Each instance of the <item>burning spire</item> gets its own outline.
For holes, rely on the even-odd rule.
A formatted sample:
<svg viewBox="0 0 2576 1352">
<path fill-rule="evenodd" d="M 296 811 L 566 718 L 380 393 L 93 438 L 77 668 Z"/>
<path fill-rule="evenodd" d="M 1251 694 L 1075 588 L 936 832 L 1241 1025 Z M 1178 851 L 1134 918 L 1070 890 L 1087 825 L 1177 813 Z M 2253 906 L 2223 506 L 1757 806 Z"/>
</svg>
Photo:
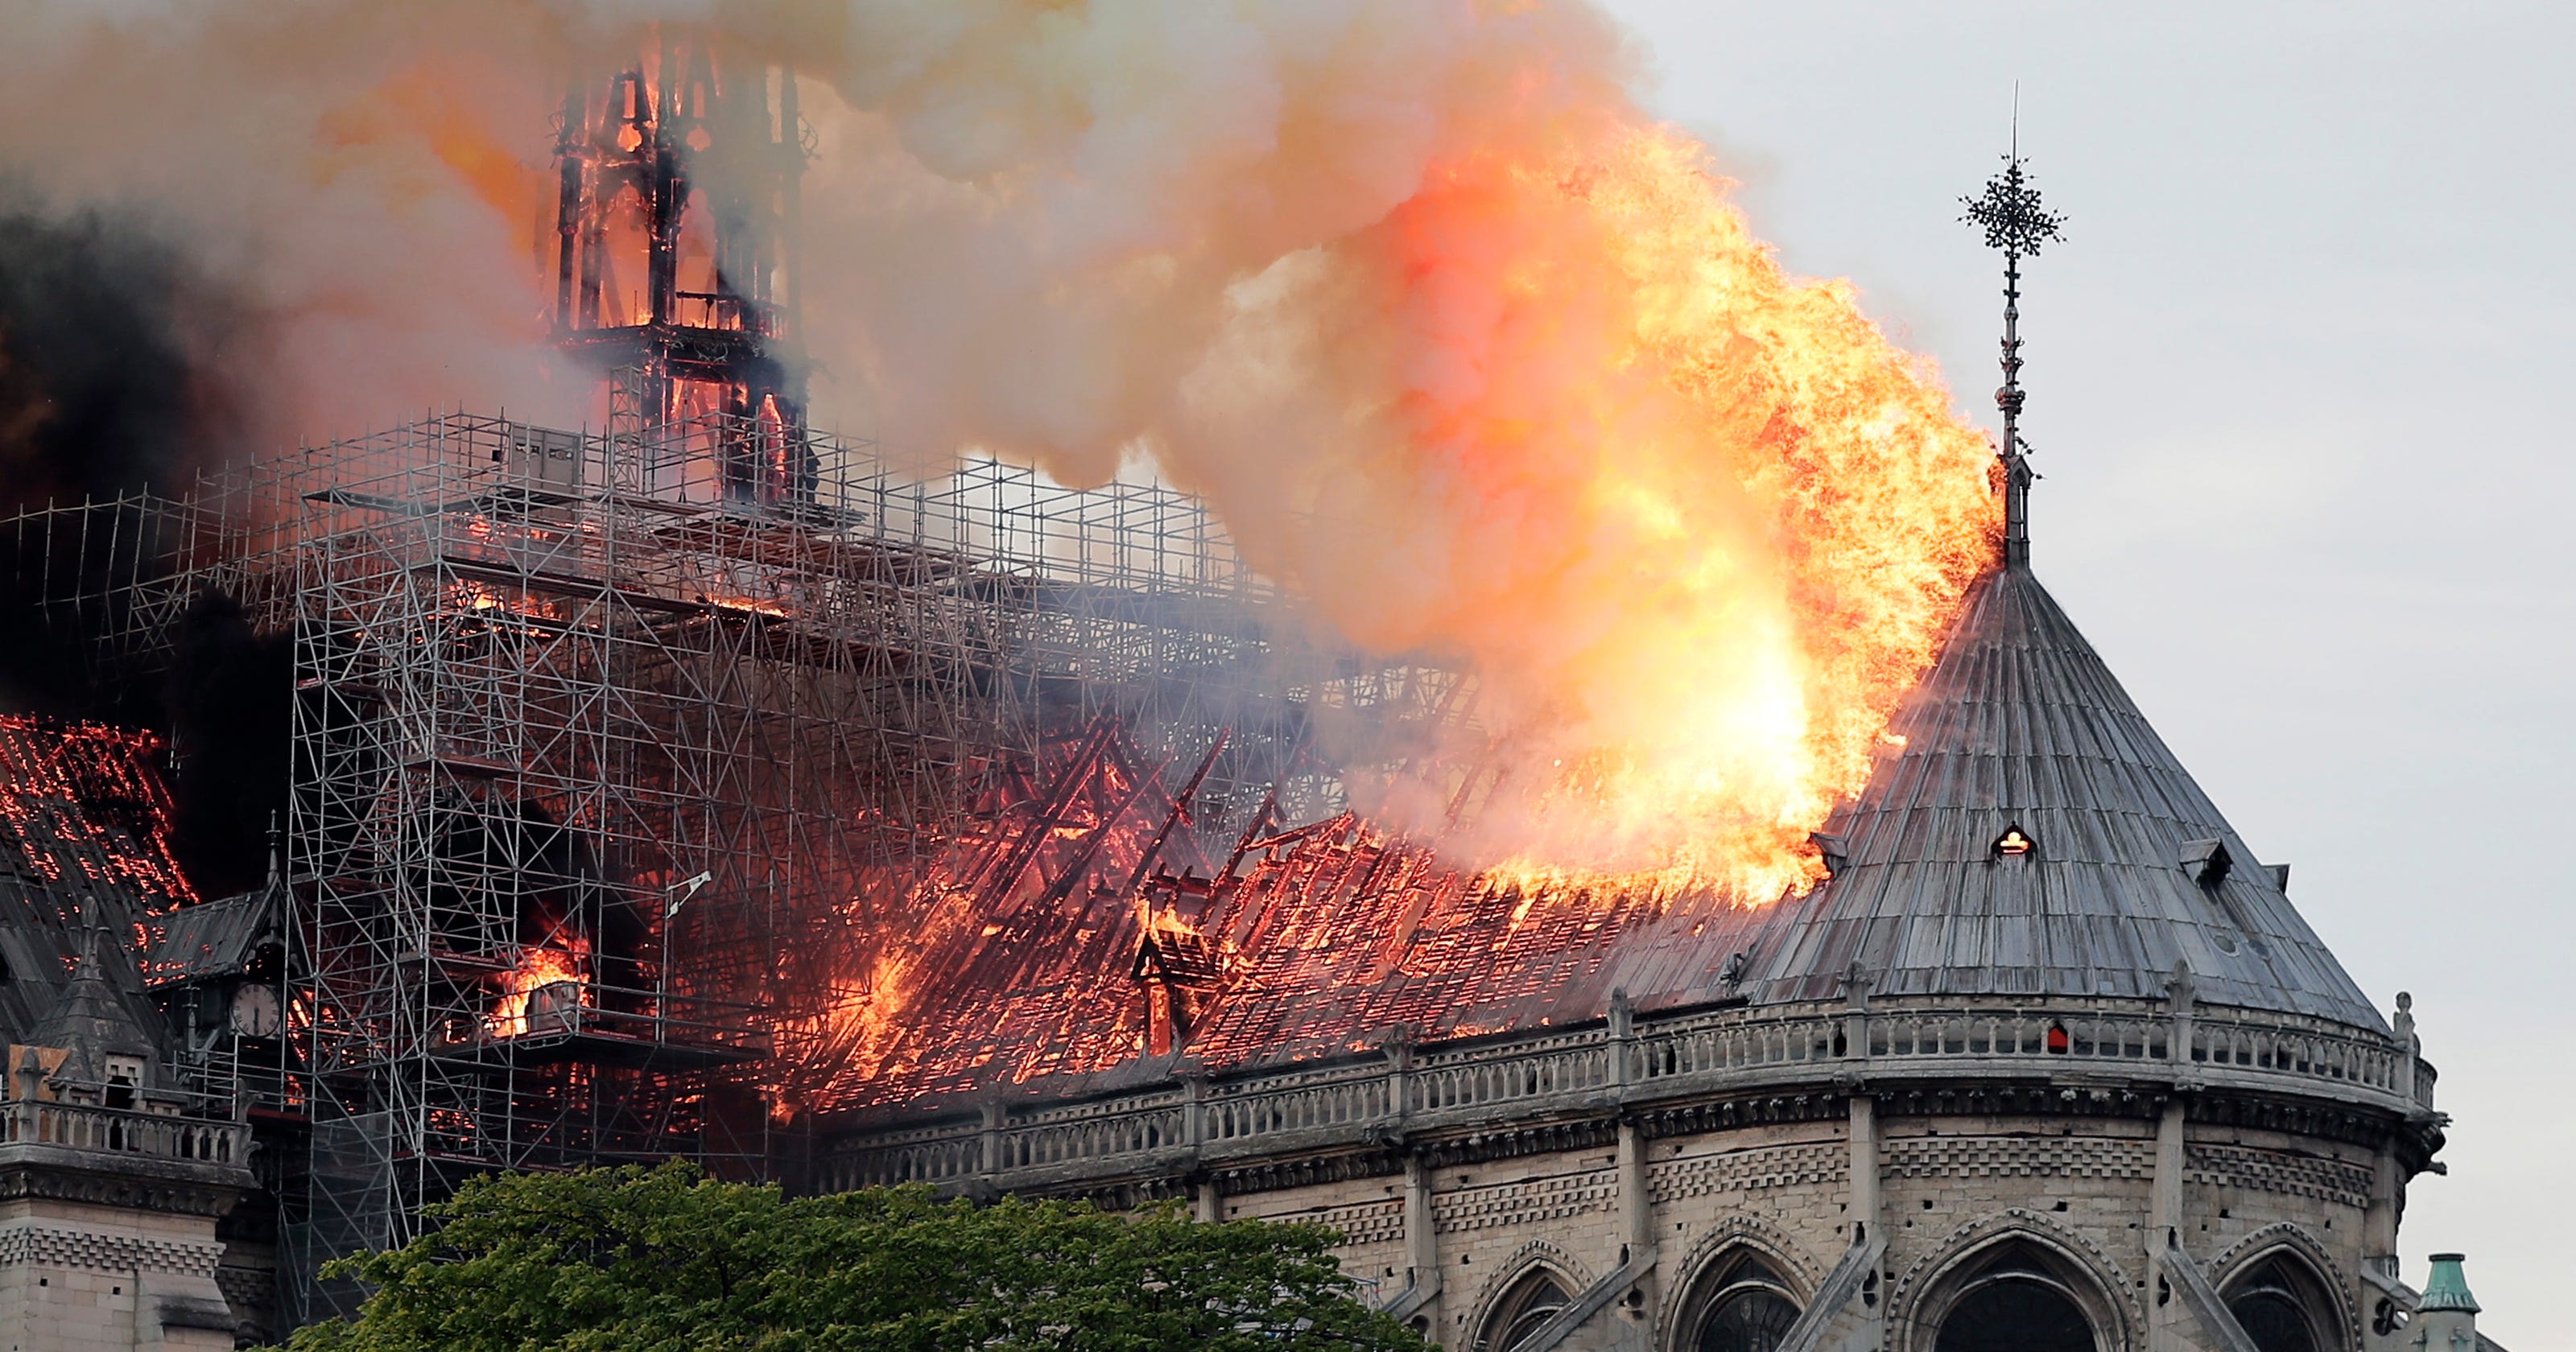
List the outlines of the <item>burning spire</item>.
<svg viewBox="0 0 2576 1352">
<path fill-rule="evenodd" d="M 2002 250 L 2005 259 L 2004 324 L 2000 363 L 2005 380 L 1995 397 L 2004 425 L 1998 453 L 2005 481 L 2006 505 L 2005 561 L 2008 566 L 2028 564 L 2027 491 L 2032 478 L 2016 423 L 2025 397 L 2019 383 L 2021 341 L 2018 337 L 2019 262 L 2024 256 L 2036 257 L 2044 244 L 2062 242 L 2063 214 L 2044 209 L 2041 192 L 2029 184 L 2018 148 L 2017 112 L 2006 170 L 1988 181 L 1981 196 L 1960 199 L 1967 209 L 1961 220 L 1983 229 L 1986 247 Z"/>
<path fill-rule="evenodd" d="M 709 37 L 672 30 L 646 41 L 638 58 L 602 80 L 574 81 L 558 114 L 557 254 L 553 309 L 557 342 L 610 374 L 611 418 L 631 430 L 709 442 L 724 498 L 775 503 L 804 501 L 813 495 L 814 466 L 804 427 L 804 363 L 794 323 L 796 217 L 807 148 L 792 71 L 720 51 Z"/>
</svg>

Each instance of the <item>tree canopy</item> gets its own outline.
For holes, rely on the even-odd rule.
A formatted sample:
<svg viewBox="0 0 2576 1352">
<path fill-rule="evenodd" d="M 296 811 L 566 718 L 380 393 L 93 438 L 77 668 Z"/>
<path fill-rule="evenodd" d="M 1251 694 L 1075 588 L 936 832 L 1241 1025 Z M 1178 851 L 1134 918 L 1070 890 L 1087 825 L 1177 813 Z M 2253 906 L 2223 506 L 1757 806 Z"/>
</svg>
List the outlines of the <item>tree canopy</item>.
<svg viewBox="0 0 2576 1352">
<path fill-rule="evenodd" d="M 1165 1348 L 1228 1352 L 1421 1351 L 1426 1345 L 1406 1327 L 1360 1303 L 1329 1250 L 1336 1237 L 1321 1226 L 1250 1221 L 1195 1223 L 1170 1206 L 1121 1215 L 1080 1203 L 1008 1199 L 991 1205 L 939 1200 L 924 1188 L 879 1189 L 790 1200 L 776 1188 L 719 1182 L 677 1161 L 660 1167 L 483 1177 L 431 1212 L 434 1228 L 404 1248 L 341 1261 L 330 1272 L 374 1288 L 357 1319 L 307 1326 L 291 1338 L 293 1352 L 912 1352 L 1162 1352 Z"/>
</svg>

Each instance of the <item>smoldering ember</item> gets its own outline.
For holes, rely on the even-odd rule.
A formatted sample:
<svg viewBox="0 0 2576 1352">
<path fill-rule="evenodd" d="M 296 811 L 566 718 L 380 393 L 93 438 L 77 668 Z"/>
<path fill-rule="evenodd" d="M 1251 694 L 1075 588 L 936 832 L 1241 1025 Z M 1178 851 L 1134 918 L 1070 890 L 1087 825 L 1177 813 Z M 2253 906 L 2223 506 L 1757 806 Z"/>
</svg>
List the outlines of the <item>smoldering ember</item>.
<svg viewBox="0 0 2576 1352">
<path fill-rule="evenodd" d="M 905 256 L 845 257 L 801 211 L 864 82 L 800 72 L 789 20 L 739 33 L 639 24 L 527 93 L 541 165 L 480 144 L 428 65 L 337 111 L 330 153 L 363 157 L 414 123 L 500 219 L 536 221 L 534 346 L 572 373 L 562 419 L 451 407 L 270 454 L 140 456 L 159 482 L 55 473 L 135 432 L 130 416 L 67 424 L 69 342 L 116 304 L 37 300 L 0 318 L 0 431 L 20 500 L 6 618 L 16 712 L 0 718 L 0 1011 L 9 1043 L 0 1155 L 0 1322 L 22 1349 L 253 1345 L 355 1310 L 365 1292 L 320 1272 L 332 1257 L 403 1245 L 468 1177 L 675 1158 L 804 1193 L 889 1184 L 1325 1223 L 1364 1298 L 1449 1349 L 1739 1352 L 2256 1352 L 2485 1347 L 2457 1254 L 2409 1282 L 2396 1255 L 2407 1184 L 2436 1164 L 2446 1126 L 2408 1005 L 2360 989 L 2040 583 L 2049 535 L 2024 454 L 2020 287 L 2060 230 L 2017 155 L 1966 211 L 2005 263 L 2000 437 L 1977 431 L 1839 288 L 1783 275 L 1686 143 L 1532 52 L 1587 52 L 1581 31 L 1478 17 L 1461 70 L 1558 70 L 1570 88 L 1456 79 L 1449 128 L 1391 200 L 1215 261 L 1176 251 L 1099 292 L 1207 284 L 1203 351 L 1088 465 L 1016 400 L 1124 403 L 1058 374 L 1092 344 L 1142 362 L 1110 300 L 963 394 L 937 457 L 834 435 L 808 422 L 825 270 L 903 275 Z M 134 405 L 177 438 L 272 407 L 234 358 L 226 408 Z M 112 245 L 113 222 L 64 225 L 31 205 L 5 251 Z M 204 362 L 177 339 L 91 367 L 84 409 L 126 409 L 118 361 Z M 138 243 L 165 296 L 225 285 Z M 991 188 L 990 213 L 1055 193 L 1039 175 Z M 1324 181 L 1264 170 L 1283 201 Z"/>
</svg>

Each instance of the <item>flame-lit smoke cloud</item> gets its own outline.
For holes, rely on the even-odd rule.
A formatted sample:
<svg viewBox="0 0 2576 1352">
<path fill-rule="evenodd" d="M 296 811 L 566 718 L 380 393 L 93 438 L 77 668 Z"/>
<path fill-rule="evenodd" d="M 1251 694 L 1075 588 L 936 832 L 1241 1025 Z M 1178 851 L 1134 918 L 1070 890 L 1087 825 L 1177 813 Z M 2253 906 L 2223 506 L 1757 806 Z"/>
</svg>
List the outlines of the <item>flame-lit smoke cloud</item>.
<svg viewBox="0 0 2576 1352">
<path fill-rule="evenodd" d="M 227 401 L 228 422 L 194 427 L 160 477 L 215 459 L 371 429 L 460 398 L 545 416 L 578 413 L 582 386 L 549 350 L 533 258 L 536 198 L 525 170 L 545 155 L 553 21 L 512 6 L 101 0 L 40 0 L 0 16 L 0 167 L 26 185 L 30 210 L 58 221 L 96 218 L 174 258 L 197 292 L 179 318 L 198 390 Z"/>
<path fill-rule="evenodd" d="M 1733 208 L 1700 148 L 1637 110 L 1635 52 L 1589 5 L 1538 0 L 907 0 L 903 3 L 173 2 L 145 8 L 60 4 L 17 19 L 0 61 L 0 154 L 62 208 L 122 212 L 245 298 L 247 338 L 205 358 L 257 437 L 317 436 L 453 399 L 569 417 L 583 391 L 544 347 L 546 105 L 568 67 L 635 51 L 646 23 L 689 22 L 801 71 L 821 152 L 807 181 L 803 299 L 820 417 L 937 456 L 969 446 L 1036 461 L 1072 482 L 1105 478 L 1139 450 L 1212 501 L 1252 557 L 1358 642 L 1469 662 L 1481 676 L 1487 793 L 1459 848 L 1536 869 L 1693 868 L 1761 891 L 1803 876 L 1802 837 L 1865 772 L 1886 713 L 1925 662 L 1960 589 L 1991 554 L 1985 442 L 1950 413 L 1939 383 L 1863 318 L 1847 288 L 1785 277 Z M 1385 820 L 1426 830 L 1442 823 L 1465 750 L 1439 764 L 1366 787 Z"/>
</svg>

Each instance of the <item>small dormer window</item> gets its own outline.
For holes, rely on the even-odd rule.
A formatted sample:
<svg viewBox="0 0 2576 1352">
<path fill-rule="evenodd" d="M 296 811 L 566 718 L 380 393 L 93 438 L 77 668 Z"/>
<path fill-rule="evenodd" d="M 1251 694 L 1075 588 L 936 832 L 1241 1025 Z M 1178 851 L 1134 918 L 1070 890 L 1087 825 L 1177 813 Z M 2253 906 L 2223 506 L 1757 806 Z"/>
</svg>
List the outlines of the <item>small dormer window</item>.
<svg viewBox="0 0 2576 1352">
<path fill-rule="evenodd" d="M 1992 844 L 1992 853 L 1998 858 L 2009 858 L 2026 856 L 2034 853 L 2036 848 L 2035 841 L 2015 825 L 2008 827 Z"/>
<path fill-rule="evenodd" d="M 2235 863 L 2225 841 L 2219 838 L 2205 838 L 2186 842 L 2182 848 L 2179 863 L 2195 882 L 2206 888 L 2215 888 L 2225 881 Z"/>
<path fill-rule="evenodd" d="M 144 1068 L 142 1058 L 111 1054 L 105 1058 L 105 1073 L 106 1083 L 105 1106 L 112 1108 L 130 1109 L 136 1106 L 137 1092 L 141 1086 Z"/>
</svg>

